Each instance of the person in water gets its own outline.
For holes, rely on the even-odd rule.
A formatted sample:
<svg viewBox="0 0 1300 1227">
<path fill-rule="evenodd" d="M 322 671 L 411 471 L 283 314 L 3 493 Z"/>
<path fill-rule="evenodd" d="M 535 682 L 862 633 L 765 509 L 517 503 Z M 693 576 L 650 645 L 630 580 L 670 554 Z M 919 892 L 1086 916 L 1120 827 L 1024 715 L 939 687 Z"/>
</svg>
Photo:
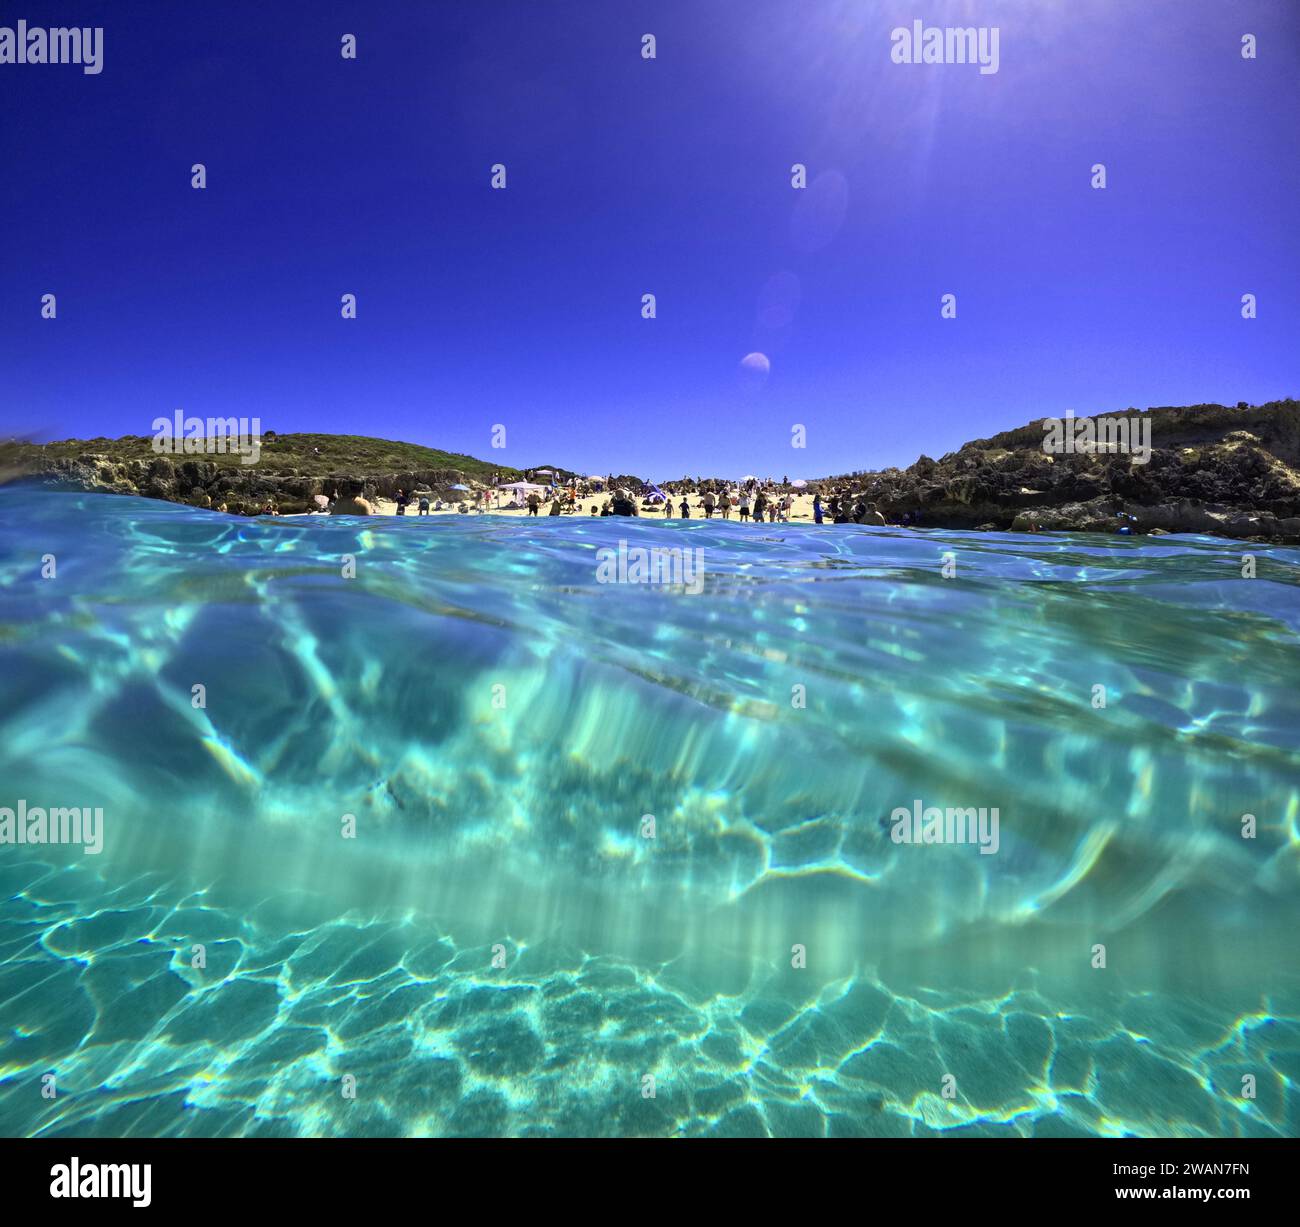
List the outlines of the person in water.
<svg viewBox="0 0 1300 1227">
<path fill-rule="evenodd" d="M 637 516 L 638 512 L 634 502 L 627 490 L 620 488 L 614 495 L 611 508 L 612 514 L 620 516 Z"/>
<path fill-rule="evenodd" d="M 375 509 L 368 500 L 362 497 L 362 482 L 353 482 L 348 484 L 347 493 L 341 493 L 330 506 L 330 513 L 338 515 L 367 515 L 376 514 Z"/>
</svg>

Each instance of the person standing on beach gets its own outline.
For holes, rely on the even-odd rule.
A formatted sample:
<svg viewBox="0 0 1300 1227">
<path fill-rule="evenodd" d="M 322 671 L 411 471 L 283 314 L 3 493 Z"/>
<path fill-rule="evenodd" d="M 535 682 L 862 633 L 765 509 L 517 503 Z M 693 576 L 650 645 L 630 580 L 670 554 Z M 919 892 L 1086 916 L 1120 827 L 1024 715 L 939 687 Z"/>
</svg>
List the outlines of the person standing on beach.
<svg viewBox="0 0 1300 1227">
<path fill-rule="evenodd" d="M 820 499 L 820 493 L 815 493 L 813 501 L 814 524 L 823 524 L 823 511 Z"/>
<path fill-rule="evenodd" d="M 681 519 L 690 518 L 690 510 L 686 495 L 683 495 L 680 504 L 680 509 Z"/>
<path fill-rule="evenodd" d="M 767 501 L 764 491 L 760 489 L 755 498 L 753 506 L 753 516 L 754 522 L 759 523 L 763 521 Z"/>
<path fill-rule="evenodd" d="M 712 491 L 706 491 L 701 501 L 701 505 L 704 511 L 705 518 L 712 518 L 713 513 L 715 506 L 715 499 Z"/>
<path fill-rule="evenodd" d="M 409 501 L 403 489 L 399 488 L 396 493 L 395 499 L 396 507 L 396 514 L 400 516 L 404 515 Z"/>
<path fill-rule="evenodd" d="M 739 518 L 742 522 L 748 521 L 750 513 L 750 502 L 748 489 L 746 488 L 741 491 L 739 499 Z"/>
<path fill-rule="evenodd" d="M 538 513 L 540 501 L 536 492 L 530 492 L 527 497 L 527 514 L 535 517 Z"/>
</svg>

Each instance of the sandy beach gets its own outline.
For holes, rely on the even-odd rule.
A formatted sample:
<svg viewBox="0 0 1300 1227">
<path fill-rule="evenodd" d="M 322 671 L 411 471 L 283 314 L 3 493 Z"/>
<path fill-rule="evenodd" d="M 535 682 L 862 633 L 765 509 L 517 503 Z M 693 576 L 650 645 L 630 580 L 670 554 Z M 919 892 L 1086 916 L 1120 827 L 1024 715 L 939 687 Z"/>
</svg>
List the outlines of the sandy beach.
<svg viewBox="0 0 1300 1227">
<path fill-rule="evenodd" d="M 799 493 L 794 496 L 789 522 L 813 523 L 813 495 L 806 493 Z M 594 508 L 598 514 L 608 495 L 590 495 L 578 499 L 579 511 L 563 518 L 590 517 Z M 681 519 L 679 512 L 681 495 L 673 498 L 674 515 L 668 518 L 664 515 L 661 504 L 648 510 L 638 504 L 641 518 L 657 521 Z M 396 502 L 388 499 L 371 500 L 379 515 L 397 515 Z M 526 507 L 503 507 L 491 508 L 487 514 L 523 517 L 527 515 Z M 705 519 L 698 494 L 690 494 L 688 498 L 692 520 Z M 740 521 L 738 507 L 733 507 L 727 522 L 751 526 L 749 521 Z M 430 510 L 429 516 L 461 514 L 453 508 L 439 511 Z M 546 518 L 549 511 L 549 502 L 543 502 L 536 518 Z M 418 503 L 412 503 L 406 510 L 406 516 L 419 516 Z M 719 512 L 715 511 L 713 521 L 724 522 Z M 483 514 L 479 510 L 465 514 Z"/>
</svg>

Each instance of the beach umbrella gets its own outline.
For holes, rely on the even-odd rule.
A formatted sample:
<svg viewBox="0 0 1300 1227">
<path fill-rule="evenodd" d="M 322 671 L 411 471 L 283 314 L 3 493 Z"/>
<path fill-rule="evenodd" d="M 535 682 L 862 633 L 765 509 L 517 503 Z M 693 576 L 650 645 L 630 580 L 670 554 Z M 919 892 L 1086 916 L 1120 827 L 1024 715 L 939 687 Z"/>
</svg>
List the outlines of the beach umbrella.
<svg viewBox="0 0 1300 1227">
<path fill-rule="evenodd" d="M 461 491 L 466 491 L 471 488 L 463 484 L 458 484 L 451 485 L 450 489 Z"/>
<path fill-rule="evenodd" d="M 747 475 L 740 479 L 744 482 L 756 481 L 758 479 L 753 475 Z"/>
<path fill-rule="evenodd" d="M 792 487 L 799 489 L 806 488 L 808 484 L 806 480 L 802 479 L 797 479 L 791 483 Z"/>
<path fill-rule="evenodd" d="M 535 471 L 536 475 L 543 476 L 541 475 L 549 476 L 553 475 L 553 471 L 546 469 L 540 469 Z"/>
</svg>

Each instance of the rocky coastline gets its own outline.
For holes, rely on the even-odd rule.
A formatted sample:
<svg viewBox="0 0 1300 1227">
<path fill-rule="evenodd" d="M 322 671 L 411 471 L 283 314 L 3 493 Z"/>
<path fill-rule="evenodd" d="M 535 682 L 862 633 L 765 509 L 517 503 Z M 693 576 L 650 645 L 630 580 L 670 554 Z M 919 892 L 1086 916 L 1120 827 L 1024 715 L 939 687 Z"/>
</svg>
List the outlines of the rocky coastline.
<svg viewBox="0 0 1300 1227">
<path fill-rule="evenodd" d="M 860 470 L 811 482 L 809 489 L 856 491 L 873 501 L 889 522 L 936 528 L 983 530 L 1196 533 L 1269 541 L 1300 542 L 1300 401 L 1284 400 L 1261 405 L 1167 407 L 1109 415 L 1142 423 L 1152 444 L 1144 463 L 1129 454 L 1084 453 L 1050 454 L 1043 447 L 1051 418 L 969 443 L 937 460 L 924 455 L 906 469 Z M 336 457 L 315 471 L 278 461 L 270 449 L 256 466 L 201 457 L 140 454 L 143 440 L 132 440 L 128 454 L 114 453 L 112 441 L 96 440 L 99 450 L 78 451 L 70 440 L 54 454 L 35 444 L 11 444 L 0 467 L 7 477 L 25 476 L 82 490 L 143 496 L 254 516 L 270 501 L 281 514 L 313 510 L 318 496 L 353 491 L 371 499 L 391 499 L 399 489 L 453 500 L 463 495 L 452 487 L 482 488 L 490 478 L 489 465 L 466 456 L 466 467 L 355 469 Z"/>
</svg>

